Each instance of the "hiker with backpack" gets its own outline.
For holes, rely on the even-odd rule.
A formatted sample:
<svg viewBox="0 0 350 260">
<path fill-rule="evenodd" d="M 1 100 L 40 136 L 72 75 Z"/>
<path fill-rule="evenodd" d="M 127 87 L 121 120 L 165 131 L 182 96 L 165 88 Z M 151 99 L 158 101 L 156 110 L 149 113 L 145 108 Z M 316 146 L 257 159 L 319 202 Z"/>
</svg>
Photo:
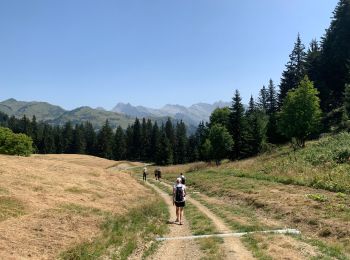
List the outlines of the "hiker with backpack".
<svg viewBox="0 0 350 260">
<path fill-rule="evenodd" d="M 182 221 L 183 217 L 183 212 L 185 205 L 186 190 L 186 186 L 185 185 L 181 183 L 181 178 L 177 178 L 176 181 L 176 183 L 173 188 L 173 205 L 177 206 L 176 207 L 176 218 L 175 222 L 178 222 L 180 226 L 181 225 L 184 223 Z"/>
<path fill-rule="evenodd" d="M 157 167 L 154 171 L 156 181 L 157 179 L 158 181 L 159 176 Z"/>
<path fill-rule="evenodd" d="M 146 181 L 147 179 L 147 173 L 148 175 L 147 171 L 147 167 L 144 167 L 143 172 L 143 181 Z"/>
</svg>

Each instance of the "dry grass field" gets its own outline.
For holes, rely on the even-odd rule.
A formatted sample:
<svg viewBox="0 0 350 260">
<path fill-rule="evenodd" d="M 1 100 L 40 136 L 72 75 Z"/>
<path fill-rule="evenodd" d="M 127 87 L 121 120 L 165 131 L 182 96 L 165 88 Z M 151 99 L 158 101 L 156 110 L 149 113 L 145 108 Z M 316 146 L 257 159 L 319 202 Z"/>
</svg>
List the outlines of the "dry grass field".
<svg viewBox="0 0 350 260">
<path fill-rule="evenodd" d="M 146 196 L 147 190 L 128 174 L 117 174 L 108 168 L 116 165 L 117 162 L 89 156 L 77 155 L 34 155 L 30 157 L 0 156 L 0 259 L 50 259 L 57 258 L 61 253 L 79 244 L 93 241 L 100 233 L 104 214 L 123 215 L 132 207 L 136 207 L 142 203 L 142 197 Z"/>
</svg>

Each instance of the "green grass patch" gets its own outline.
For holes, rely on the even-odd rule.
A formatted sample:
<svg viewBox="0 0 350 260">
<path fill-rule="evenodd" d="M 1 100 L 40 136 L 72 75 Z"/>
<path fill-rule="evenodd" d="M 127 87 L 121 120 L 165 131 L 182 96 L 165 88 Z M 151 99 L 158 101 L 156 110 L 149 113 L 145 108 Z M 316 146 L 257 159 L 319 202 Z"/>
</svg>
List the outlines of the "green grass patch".
<svg viewBox="0 0 350 260">
<path fill-rule="evenodd" d="M 321 202 L 325 202 L 329 200 L 328 199 L 325 195 L 319 194 L 307 194 L 306 197 L 315 201 Z"/>
<path fill-rule="evenodd" d="M 260 260 L 272 260 L 274 259 L 270 256 L 266 254 L 264 250 L 265 246 L 260 243 L 262 242 L 258 240 L 257 237 L 252 234 L 251 235 L 247 235 L 245 236 L 241 239 L 246 247 L 251 251 L 254 257 Z"/>
<path fill-rule="evenodd" d="M 105 255 L 113 259 L 126 259 L 136 249 L 138 241 L 146 244 L 153 240 L 156 237 L 164 235 L 168 229 L 166 222 L 168 218 L 168 213 L 166 204 L 161 199 L 154 199 L 150 200 L 147 200 L 142 206 L 132 209 L 126 215 L 120 216 L 115 216 L 109 215 L 105 216 L 105 220 L 101 226 L 102 235 L 97 238 L 91 243 L 85 243 L 76 246 L 61 254 L 61 259 L 95 259 Z M 91 213 L 91 209 L 82 208 L 76 205 L 68 205 L 68 209 L 79 214 Z M 100 214 L 100 211 L 96 212 L 92 211 L 92 213 Z"/>
<path fill-rule="evenodd" d="M 2 221 L 12 217 L 17 217 L 25 214 L 25 208 L 23 203 L 19 200 L 11 197 L 5 196 L 0 196 L 0 221 Z"/>
</svg>

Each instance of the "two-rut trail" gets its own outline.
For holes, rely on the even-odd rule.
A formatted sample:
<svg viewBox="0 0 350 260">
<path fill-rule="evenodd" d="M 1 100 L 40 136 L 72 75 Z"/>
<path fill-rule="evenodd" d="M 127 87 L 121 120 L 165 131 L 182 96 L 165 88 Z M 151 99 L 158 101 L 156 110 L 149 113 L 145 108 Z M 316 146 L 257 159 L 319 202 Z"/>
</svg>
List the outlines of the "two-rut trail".
<svg viewBox="0 0 350 260">
<path fill-rule="evenodd" d="M 184 241 L 180 240 L 172 240 L 168 241 L 164 241 L 162 245 L 152 258 L 161 260 L 164 259 L 201 259 L 201 253 L 197 245 L 194 240 L 188 240 Z M 224 251 L 225 259 L 243 259 L 245 260 L 254 259 L 251 253 L 244 247 L 239 238 L 233 237 L 226 237 L 222 246 Z M 226 224 L 210 210 L 198 201 L 187 196 L 190 202 L 195 206 L 212 221 L 216 228 L 221 233 L 227 233 L 232 232 Z M 186 236 L 191 234 L 186 219 L 183 226 L 175 225 L 171 225 L 168 237 Z M 171 197 L 151 183 L 146 183 L 153 187 L 162 197 L 168 205 L 170 213 L 170 219 L 175 220 L 175 209 L 172 203 Z M 161 183 L 169 188 L 172 186 L 163 182 Z"/>
</svg>

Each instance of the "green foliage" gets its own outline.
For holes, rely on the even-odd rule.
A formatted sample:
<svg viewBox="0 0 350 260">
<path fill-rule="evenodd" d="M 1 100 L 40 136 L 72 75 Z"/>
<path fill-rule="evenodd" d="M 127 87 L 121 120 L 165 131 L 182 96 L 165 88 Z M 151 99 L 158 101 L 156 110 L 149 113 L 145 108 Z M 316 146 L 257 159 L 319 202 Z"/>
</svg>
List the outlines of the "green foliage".
<svg viewBox="0 0 350 260">
<path fill-rule="evenodd" d="M 348 84 L 345 86 L 344 97 L 344 107 L 347 119 L 350 120 L 350 84 Z"/>
<path fill-rule="evenodd" d="M 16 155 L 25 156 L 29 156 L 33 151 L 32 143 L 32 139 L 26 135 L 24 134 L 14 134 L 10 129 L 6 128 L 0 127 L 0 154 Z"/>
<path fill-rule="evenodd" d="M 223 159 L 228 157 L 233 145 L 233 140 L 225 126 L 219 125 L 214 125 L 210 128 L 209 133 L 209 138 L 211 145 L 211 157 L 215 160 L 217 164 Z"/>
<path fill-rule="evenodd" d="M 201 147 L 201 152 L 202 158 L 206 161 L 210 161 L 212 152 L 212 145 L 210 140 L 208 139 L 206 139 Z"/>
<path fill-rule="evenodd" d="M 212 125 L 219 124 L 228 128 L 229 124 L 230 116 L 230 109 L 227 107 L 223 107 L 225 108 L 216 108 L 212 113 L 210 116 L 210 125 Z"/>
<path fill-rule="evenodd" d="M 319 104 L 319 99 L 317 96 L 318 92 L 313 86 L 313 84 L 306 75 L 305 77 L 300 83 L 298 87 L 294 90 L 289 91 L 283 103 L 279 116 L 278 127 L 281 133 L 290 139 L 295 138 L 299 147 L 304 147 L 305 142 L 306 138 L 316 131 L 317 131 L 320 122 L 321 112 Z"/>
<path fill-rule="evenodd" d="M 306 197 L 315 201 L 321 202 L 325 202 L 329 200 L 328 199 L 325 195 L 321 194 L 307 194 Z"/>
</svg>

